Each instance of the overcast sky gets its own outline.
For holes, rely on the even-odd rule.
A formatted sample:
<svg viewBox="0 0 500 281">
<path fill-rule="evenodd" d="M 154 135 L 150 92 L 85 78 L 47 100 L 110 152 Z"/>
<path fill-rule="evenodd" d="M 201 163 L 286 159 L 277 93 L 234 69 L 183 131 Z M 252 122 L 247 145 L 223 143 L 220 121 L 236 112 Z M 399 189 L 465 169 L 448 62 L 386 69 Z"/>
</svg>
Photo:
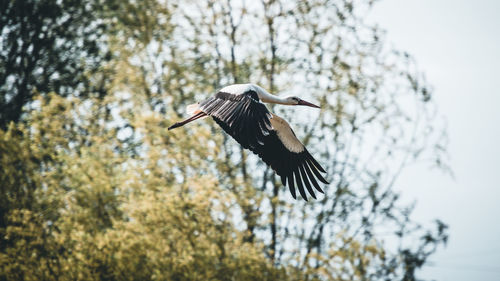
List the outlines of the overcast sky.
<svg viewBox="0 0 500 281">
<path fill-rule="evenodd" d="M 411 53 L 435 90 L 434 97 L 442 114 L 447 117 L 449 128 L 451 165 L 455 174 L 455 180 L 437 171 L 429 170 L 426 165 L 409 167 L 397 183 L 406 200 L 417 199 L 415 219 L 424 223 L 438 217 L 450 225 L 450 239 L 447 246 L 431 257 L 432 266 L 426 266 L 419 278 L 447 281 L 463 281 L 467 280 L 496 281 L 500 280 L 500 113 L 500 0 L 456 0 L 452 1 L 438 0 L 383 0 L 376 4 L 369 18 L 370 22 L 376 22 L 387 31 L 387 39 L 394 47 Z"/>
</svg>

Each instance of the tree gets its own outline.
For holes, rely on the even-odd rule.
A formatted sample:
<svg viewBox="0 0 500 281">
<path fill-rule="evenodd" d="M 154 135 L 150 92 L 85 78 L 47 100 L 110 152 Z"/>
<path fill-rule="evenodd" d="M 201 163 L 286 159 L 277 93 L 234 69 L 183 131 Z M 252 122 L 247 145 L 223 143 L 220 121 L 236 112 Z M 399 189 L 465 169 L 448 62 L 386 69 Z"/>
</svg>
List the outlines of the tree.
<svg viewBox="0 0 500 281">
<path fill-rule="evenodd" d="M 9 195 L 13 190 L 30 188 L 30 202 L 17 202 L 14 196 L 1 197 L 9 201 L 6 227 L 1 228 L 0 279 L 5 280 L 78 279 L 121 280 L 184 279 L 191 280 L 231 280 L 235 275 L 240 280 L 280 280 L 285 273 L 273 267 L 266 258 L 258 245 L 245 243 L 241 232 L 223 220 L 213 219 L 214 202 L 205 198 L 226 200 L 224 193 L 218 194 L 219 188 L 213 176 L 191 177 L 178 184 L 179 180 L 170 171 L 185 164 L 192 165 L 195 160 L 186 156 L 197 143 L 194 139 L 181 147 L 177 157 L 164 161 L 160 152 L 167 147 L 155 145 L 162 137 L 155 134 L 147 134 L 142 143 L 150 148 L 140 159 L 128 159 L 117 153 L 121 146 L 114 129 L 105 129 L 99 121 L 107 117 L 102 103 L 110 100 L 91 99 L 92 103 L 52 95 L 39 99 L 39 110 L 30 113 L 29 127 L 11 125 L 8 131 L 0 133 L 1 168 L 9 168 L 2 178 L 4 195 Z M 23 178 L 11 163 L 23 162 L 23 175 L 30 178 L 24 185 L 17 178 Z M 136 122 L 161 122 L 158 116 L 144 117 Z M 201 151 L 198 157 L 212 157 L 213 152 Z M 198 139 L 211 137 L 206 133 L 198 135 Z M 170 147 L 169 154 L 180 148 Z M 28 199 L 22 193 L 19 198 Z"/>
<path fill-rule="evenodd" d="M 25 122 L 12 125 L 0 135 L 0 156 L 3 173 L 2 208 L 4 223 L 0 228 L 3 238 L 0 250 L 0 279 L 98 279 L 277 280 L 415 280 L 417 270 L 447 237 L 446 225 L 437 220 L 434 227 L 424 227 L 411 219 L 411 207 L 401 204 L 393 185 L 401 170 L 412 161 L 428 159 L 446 170 L 445 131 L 433 106 L 432 91 L 410 56 L 386 47 L 383 32 L 363 22 L 363 15 L 371 8 L 371 1 L 320 0 L 303 2 L 279 1 L 224 1 L 166 2 L 150 0 L 100 8 L 118 11 L 112 33 L 107 33 L 106 48 L 115 55 L 103 69 L 112 74 L 106 86 L 107 95 L 82 100 L 57 94 L 41 94 L 27 111 Z M 185 105 L 205 98 L 225 84 L 248 81 L 256 83 L 279 95 L 298 94 L 322 104 L 320 112 L 274 107 L 274 111 L 290 120 L 296 133 L 327 168 L 331 185 L 327 187 L 325 196 L 311 202 L 293 201 L 272 171 L 207 120 L 169 132 L 166 127 L 183 115 Z M 306 119 L 315 121 L 293 126 Z"/>
<path fill-rule="evenodd" d="M 90 94 L 104 95 L 107 75 L 102 67 L 112 56 L 105 47 L 105 34 L 110 31 L 110 21 L 105 17 L 110 16 L 104 8 L 109 1 L 60 1 L 44 0 L 40 1 L 28 0 L 1 1 L 0 13 L 0 127 L 5 129 L 10 121 L 16 122 L 20 120 L 23 110 L 23 106 L 28 105 L 32 99 L 35 90 L 44 94 L 54 91 L 63 96 L 71 95 L 84 97 Z"/>
</svg>

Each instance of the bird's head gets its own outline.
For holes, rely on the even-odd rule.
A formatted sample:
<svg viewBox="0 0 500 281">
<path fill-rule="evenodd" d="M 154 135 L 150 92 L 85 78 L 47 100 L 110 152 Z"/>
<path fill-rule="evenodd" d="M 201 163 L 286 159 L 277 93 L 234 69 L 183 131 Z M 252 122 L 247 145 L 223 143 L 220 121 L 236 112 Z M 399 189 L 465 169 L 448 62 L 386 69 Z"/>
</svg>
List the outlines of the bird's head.
<svg viewBox="0 0 500 281">
<path fill-rule="evenodd" d="M 293 105 L 299 105 L 308 106 L 316 108 L 320 108 L 320 107 L 311 103 L 301 99 L 295 96 L 291 96 L 286 98 L 288 104 Z"/>
</svg>

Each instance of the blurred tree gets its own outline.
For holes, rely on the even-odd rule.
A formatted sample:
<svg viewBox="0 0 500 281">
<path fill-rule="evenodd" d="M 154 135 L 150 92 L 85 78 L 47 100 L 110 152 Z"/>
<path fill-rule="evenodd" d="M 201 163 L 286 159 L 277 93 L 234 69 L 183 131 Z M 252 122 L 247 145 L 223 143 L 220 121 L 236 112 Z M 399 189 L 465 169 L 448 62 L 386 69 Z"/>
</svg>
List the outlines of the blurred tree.
<svg viewBox="0 0 500 281">
<path fill-rule="evenodd" d="M 381 30 L 362 21 L 373 1 L 314 0 L 310 1 L 168 1 L 103 2 L 95 15 L 114 23 L 101 47 L 113 54 L 109 62 L 85 73 L 90 81 L 99 81 L 103 71 L 110 74 L 105 86 L 106 95 L 97 95 L 83 100 L 60 93 L 47 94 L 38 87 L 40 94 L 26 111 L 25 122 L 11 125 L 0 133 L 0 159 L 1 171 L 0 280 L 80 279 L 135 280 L 415 280 L 417 270 L 447 237 L 446 225 L 437 220 L 434 227 L 424 227 L 411 219 L 412 206 L 403 205 L 393 187 L 398 175 L 412 161 L 429 159 L 446 170 L 446 135 L 431 99 L 431 90 L 409 55 L 387 48 Z M 294 115 L 311 121 L 295 127 L 295 131 L 328 170 L 331 183 L 321 200 L 306 202 L 292 200 L 273 173 L 254 156 L 243 150 L 208 119 L 170 133 L 166 128 L 183 114 L 185 105 L 207 97 L 225 84 L 248 81 L 260 84 L 274 93 L 301 95 L 320 102 L 322 111 L 273 108 L 279 114 L 294 122 Z"/>
<path fill-rule="evenodd" d="M 1 1 L 0 6 L 0 127 L 5 128 L 10 121 L 18 122 L 22 114 L 22 107 L 30 102 L 35 90 L 45 94 L 53 90 L 63 96 L 71 95 L 84 97 L 92 93 L 102 96 L 106 93 L 105 82 L 107 77 L 101 66 L 111 58 L 105 44 L 105 34 L 110 30 L 110 11 L 106 9 L 113 1 L 99 0 L 78 1 L 32 0 L 14 0 L 12 1 Z"/>
<path fill-rule="evenodd" d="M 213 175 L 198 177 L 190 176 L 181 182 L 171 171 L 201 161 L 200 157 L 212 158 L 214 152 L 199 150 L 196 157 L 189 157 L 198 142 L 194 139 L 181 147 L 164 146 L 161 135 L 167 133 L 159 126 L 164 122 L 159 115 L 148 115 L 137 118 L 136 122 L 143 122 L 141 129 L 145 134 L 142 144 L 148 148 L 139 159 L 124 158 L 118 153 L 120 144 L 115 129 L 106 129 L 102 121 L 107 112 L 102 104 L 113 100 L 91 99 L 84 103 L 76 99 L 64 99 L 55 95 L 38 100 L 39 111 L 31 112 L 27 125 L 11 125 L 7 132 L 0 131 L 1 168 L 7 168 L 2 179 L 4 195 L 10 200 L 7 227 L 1 229 L 0 280 L 75 280 L 154 280 L 205 280 L 209 279 L 226 280 L 270 280 L 283 279 L 285 272 L 276 268 L 266 259 L 260 246 L 244 242 L 242 233 L 225 220 L 216 219 L 212 216 L 218 207 L 214 200 L 226 201 L 230 195 L 223 193 Z M 26 189 L 29 183 L 31 195 L 28 202 L 16 202 L 10 192 Z M 197 139 L 205 141 L 212 136 L 206 131 L 198 134 Z M 24 177 L 18 174 L 23 172 L 30 181 L 26 183 L 18 181 Z M 23 162 L 24 170 L 17 172 L 18 162 Z M 165 153 L 173 156 L 167 160 L 160 156 Z M 28 201 L 25 195 L 21 194 L 17 197 Z M 50 148 L 50 159 L 44 158 Z M 206 165 L 196 167 L 202 172 Z"/>
</svg>

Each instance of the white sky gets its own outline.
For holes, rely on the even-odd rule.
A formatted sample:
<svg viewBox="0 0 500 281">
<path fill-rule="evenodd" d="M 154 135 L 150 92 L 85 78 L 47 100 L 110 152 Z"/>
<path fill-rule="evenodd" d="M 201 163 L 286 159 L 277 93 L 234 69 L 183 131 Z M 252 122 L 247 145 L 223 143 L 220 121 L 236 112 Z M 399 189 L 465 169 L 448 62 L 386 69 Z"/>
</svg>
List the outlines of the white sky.
<svg viewBox="0 0 500 281">
<path fill-rule="evenodd" d="M 450 225 L 450 239 L 446 248 L 442 248 L 430 259 L 434 265 L 425 267 L 418 277 L 425 279 L 463 281 L 468 280 L 500 281 L 500 109 L 500 0 L 456 0 L 452 1 L 438 0 L 383 0 L 376 4 L 368 20 L 377 23 L 387 31 L 387 39 L 396 48 L 407 51 L 415 57 L 419 66 L 435 89 L 434 96 L 441 113 L 447 117 L 449 128 L 451 165 L 456 177 L 452 179 L 439 171 L 429 170 L 427 165 L 413 166 L 404 171 L 397 185 L 407 200 L 417 199 L 417 206 L 413 217 L 421 222 L 428 222 L 437 217 Z"/>
</svg>

